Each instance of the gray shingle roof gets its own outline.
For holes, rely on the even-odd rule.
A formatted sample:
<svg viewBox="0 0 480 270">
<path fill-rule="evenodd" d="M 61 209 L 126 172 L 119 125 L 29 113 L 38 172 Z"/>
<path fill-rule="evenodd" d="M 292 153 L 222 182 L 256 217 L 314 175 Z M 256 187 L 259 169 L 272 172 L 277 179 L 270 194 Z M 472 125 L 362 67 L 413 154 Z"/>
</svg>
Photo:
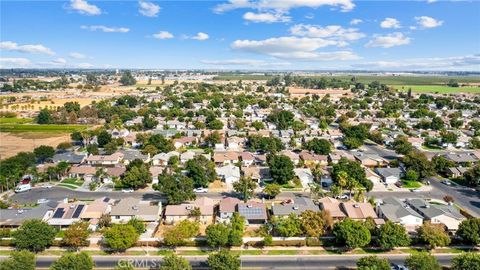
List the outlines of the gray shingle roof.
<svg viewBox="0 0 480 270">
<path fill-rule="evenodd" d="M 280 216 L 286 216 L 291 214 L 292 213 L 296 213 L 294 214 L 299 215 L 303 212 L 307 210 L 318 211 L 320 210 L 318 206 L 314 204 L 312 200 L 307 198 L 301 197 L 299 197 L 294 199 L 294 203 L 286 204 L 281 204 L 273 205 L 272 207 L 272 211 L 273 215 Z"/>
<path fill-rule="evenodd" d="M 419 218 L 423 218 L 420 214 L 416 212 L 405 203 L 401 202 L 399 199 L 395 198 L 387 198 L 383 200 L 384 204 L 380 205 L 379 207 L 387 219 L 393 222 L 398 222 L 400 218 L 402 218 L 411 215 Z"/>
<path fill-rule="evenodd" d="M 411 199 L 407 200 L 408 204 L 425 217 L 431 219 L 444 214 L 453 218 L 458 219 L 466 219 L 454 206 L 448 205 L 441 205 L 431 204 L 422 199 Z"/>
</svg>

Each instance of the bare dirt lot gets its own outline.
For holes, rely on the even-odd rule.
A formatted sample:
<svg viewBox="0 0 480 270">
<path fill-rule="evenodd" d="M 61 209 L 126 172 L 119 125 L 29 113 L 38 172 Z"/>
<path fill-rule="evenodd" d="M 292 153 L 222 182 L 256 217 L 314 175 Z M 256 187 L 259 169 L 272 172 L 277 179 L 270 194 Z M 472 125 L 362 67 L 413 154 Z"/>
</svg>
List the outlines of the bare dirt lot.
<svg viewBox="0 0 480 270">
<path fill-rule="evenodd" d="M 4 159 L 13 156 L 18 153 L 24 151 L 33 151 L 34 148 L 43 145 L 47 145 L 55 147 L 62 142 L 70 142 L 70 135 L 67 133 L 41 133 L 37 132 L 31 133 L 8 133 L 0 132 L 0 159 Z"/>
<path fill-rule="evenodd" d="M 341 89 L 311 89 L 305 88 L 289 87 L 288 90 L 290 94 L 301 96 L 299 95 L 313 94 L 324 95 L 328 94 L 333 95 L 342 95 L 350 93 L 350 91 Z"/>
</svg>

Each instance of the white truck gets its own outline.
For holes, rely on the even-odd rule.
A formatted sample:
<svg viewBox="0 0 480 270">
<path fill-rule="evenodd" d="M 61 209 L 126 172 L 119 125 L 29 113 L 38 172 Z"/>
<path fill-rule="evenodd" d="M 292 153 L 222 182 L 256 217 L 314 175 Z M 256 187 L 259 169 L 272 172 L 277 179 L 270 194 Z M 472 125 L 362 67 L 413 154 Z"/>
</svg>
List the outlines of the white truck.
<svg viewBox="0 0 480 270">
<path fill-rule="evenodd" d="M 22 184 L 20 185 L 15 188 L 15 192 L 18 193 L 30 191 L 32 188 L 30 184 Z"/>
</svg>

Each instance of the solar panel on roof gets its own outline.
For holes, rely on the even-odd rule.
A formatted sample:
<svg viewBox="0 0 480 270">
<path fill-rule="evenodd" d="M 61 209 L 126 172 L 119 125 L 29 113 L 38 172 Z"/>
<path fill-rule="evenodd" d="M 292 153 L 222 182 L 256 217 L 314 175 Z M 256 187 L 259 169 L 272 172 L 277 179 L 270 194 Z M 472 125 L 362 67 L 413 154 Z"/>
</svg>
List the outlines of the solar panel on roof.
<svg viewBox="0 0 480 270">
<path fill-rule="evenodd" d="M 63 216 L 65 212 L 64 213 L 64 208 L 58 208 L 55 212 L 53 216 L 53 218 L 59 218 L 63 217 Z"/>
<path fill-rule="evenodd" d="M 75 211 L 72 217 L 73 218 L 78 218 L 80 214 L 84 207 L 84 205 L 79 205 Z"/>
</svg>

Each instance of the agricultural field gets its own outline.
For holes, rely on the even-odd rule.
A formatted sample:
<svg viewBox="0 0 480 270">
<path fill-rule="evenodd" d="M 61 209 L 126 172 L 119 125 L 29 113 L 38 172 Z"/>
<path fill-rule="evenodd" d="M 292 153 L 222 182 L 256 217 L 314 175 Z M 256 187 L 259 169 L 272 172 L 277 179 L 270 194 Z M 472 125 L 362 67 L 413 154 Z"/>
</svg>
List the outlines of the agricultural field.
<svg viewBox="0 0 480 270">
<path fill-rule="evenodd" d="M 28 151 L 32 151 L 36 147 L 43 145 L 48 145 L 54 147 L 63 142 L 70 142 L 70 133 L 56 132 L 34 132 L 12 133 L 0 132 L 0 159 L 4 159 L 15 155 L 20 152 Z"/>
<path fill-rule="evenodd" d="M 420 93 L 438 93 L 442 94 L 459 93 L 469 93 L 480 94 L 480 86 L 476 86 L 454 87 L 450 87 L 443 85 L 401 85 L 395 86 L 397 85 L 390 85 L 400 91 L 407 91 L 411 88 L 413 92 Z"/>
<path fill-rule="evenodd" d="M 0 132 L 19 133 L 31 132 L 50 133 L 70 133 L 74 131 L 79 131 L 87 129 L 90 126 L 86 125 L 79 125 L 47 124 L 43 125 L 33 124 L 6 123 L 5 123 L 1 123 L 0 126 Z"/>
</svg>

